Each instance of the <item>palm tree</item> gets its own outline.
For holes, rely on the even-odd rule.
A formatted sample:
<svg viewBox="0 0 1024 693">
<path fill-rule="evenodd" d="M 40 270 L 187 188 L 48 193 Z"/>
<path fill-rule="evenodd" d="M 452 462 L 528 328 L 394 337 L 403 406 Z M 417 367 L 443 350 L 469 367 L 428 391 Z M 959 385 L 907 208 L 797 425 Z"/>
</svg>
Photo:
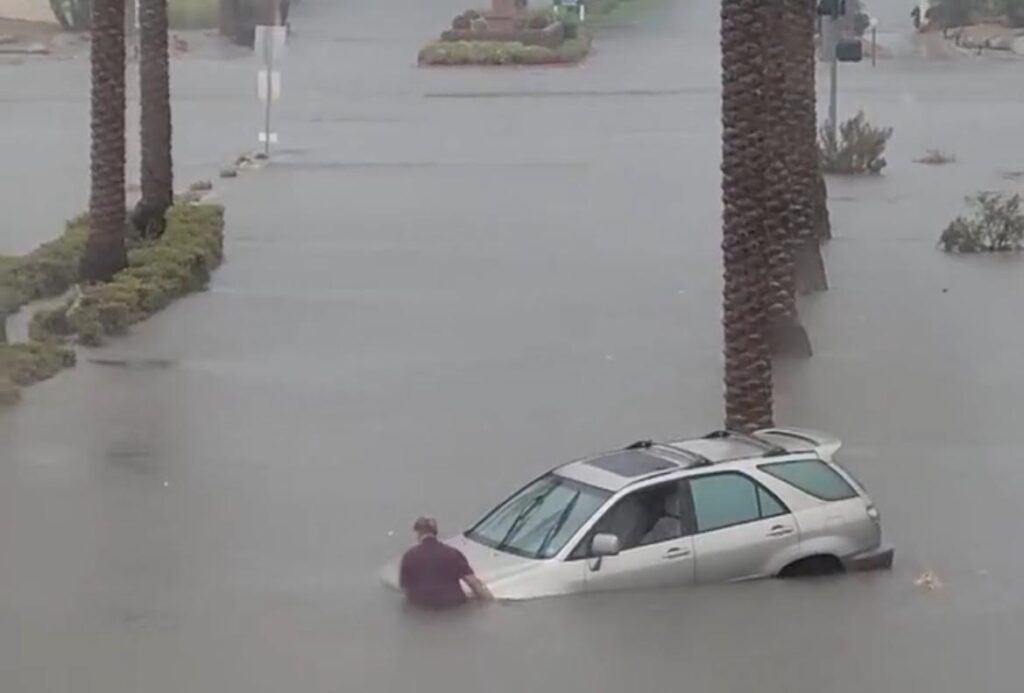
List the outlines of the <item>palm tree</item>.
<svg viewBox="0 0 1024 693">
<path fill-rule="evenodd" d="M 80 264 L 80 278 L 85 281 L 107 281 L 127 264 L 124 237 L 126 223 L 125 178 L 125 0 L 93 0 L 91 11 L 91 183 L 89 209 L 90 232 Z"/>
<path fill-rule="evenodd" d="M 825 185 L 818 152 L 815 77 L 815 54 L 814 35 L 817 16 L 815 0 L 785 0 L 785 26 L 787 30 L 787 89 L 789 93 L 794 151 L 793 194 L 798 199 L 800 219 L 796 231 L 795 265 L 797 286 L 801 292 L 821 291 L 828 288 L 820 246 L 821 240 L 829 237 Z"/>
<path fill-rule="evenodd" d="M 172 125 L 171 121 L 167 0 L 140 0 L 140 66 L 139 71 L 141 111 L 141 186 L 142 196 L 132 215 L 135 228 L 146 237 L 156 237 L 163 233 L 166 211 L 173 202 Z"/>
<path fill-rule="evenodd" d="M 794 254 L 799 228 L 809 226 L 806 200 L 800 198 L 794 187 L 800 164 L 799 152 L 790 142 L 793 100 L 786 79 L 788 41 L 784 13 L 784 0 L 764 0 L 763 55 L 764 59 L 763 118 L 765 130 L 766 181 L 764 214 L 768 243 L 767 260 L 768 282 L 767 333 L 773 353 L 783 356 L 806 357 L 811 355 L 810 344 L 805 330 L 799 320 L 796 303 Z"/>
<path fill-rule="evenodd" d="M 766 230 L 764 220 L 765 184 L 764 127 L 762 119 L 762 94 L 763 74 L 762 49 L 763 31 L 762 0 L 721 0 L 722 115 L 723 127 L 722 143 L 723 249 L 724 270 L 723 307 L 726 427 L 746 432 L 772 423 L 772 371 L 765 316 L 767 281 L 765 268 Z"/>
</svg>

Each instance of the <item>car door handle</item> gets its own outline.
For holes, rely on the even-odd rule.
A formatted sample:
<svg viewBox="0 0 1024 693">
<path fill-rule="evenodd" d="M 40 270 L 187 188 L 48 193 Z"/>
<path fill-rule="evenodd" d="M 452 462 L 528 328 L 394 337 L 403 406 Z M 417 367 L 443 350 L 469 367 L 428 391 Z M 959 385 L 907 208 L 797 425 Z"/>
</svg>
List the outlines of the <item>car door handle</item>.
<svg viewBox="0 0 1024 693">
<path fill-rule="evenodd" d="M 777 525 L 772 527 L 767 536 L 772 537 L 780 537 L 785 536 L 791 534 L 795 531 L 794 528 L 781 525 Z"/>
<path fill-rule="evenodd" d="M 678 547 L 673 547 L 675 548 L 668 549 L 664 555 L 664 560 L 671 560 L 683 558 L 690 556 L 691 552 L 690 550 Z"/>
</svg>

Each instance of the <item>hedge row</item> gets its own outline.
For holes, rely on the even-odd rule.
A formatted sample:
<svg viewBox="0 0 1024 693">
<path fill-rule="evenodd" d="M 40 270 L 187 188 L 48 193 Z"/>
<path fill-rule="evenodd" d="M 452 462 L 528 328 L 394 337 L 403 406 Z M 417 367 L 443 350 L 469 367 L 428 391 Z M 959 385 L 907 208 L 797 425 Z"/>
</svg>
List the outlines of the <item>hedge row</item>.
<svg viewBox="0 0 1024 693">
<path fill-rule="evenodd" d="M 146 318 L 180 297 L 205 288 L 212 272 L 223 260 L 224 209 L 217 205 L 180 203 L 168 211 L 166 232 L 156 241 L 132 243 L 128 253 L 128 266 L 108 283 L 81 286 L 67 303 L 55 309 L 40 311 L 33 316 L 29 331 L 33 342 L 0 346 L 0 404 L 14 403 L 20 396 L 19 388 L 51 377 L 61 370 L 74 364 L 74 352 L 63 344 L 73 341 L 88 345 L 100 344 L 106 336 L 123 333 L 129 326 Z M 79 256 L 83 248 L 89 222 L 79 219 L 70 223 L 63 237 L 21 258 L 0 258 L 0 287 L 8 294 L 9 306 L 15 309 L 30 300 L 59 295 L 75 284 Z"/>
<path fill-rule="evenodd" d="M 109 283 L 84 286 L 68 303 L 55 309 L 36 313 L 30 326 L 30 335 L 34 341 L 50 342 L 75 337 L 81 344 L 94 345 L 101 344 L 105 337 L 122 333 L 131 325 L 142 320 L 163 308 L 177 298 L 205 288 L 213 270 L 221 264 L 223 257 L 224 209 L 217 205 L 177 205 L 168 211 L 166 232 L 159 239 L 130 249 L 128 255 L 128 267 L 116 275 Z"/>
</svg>

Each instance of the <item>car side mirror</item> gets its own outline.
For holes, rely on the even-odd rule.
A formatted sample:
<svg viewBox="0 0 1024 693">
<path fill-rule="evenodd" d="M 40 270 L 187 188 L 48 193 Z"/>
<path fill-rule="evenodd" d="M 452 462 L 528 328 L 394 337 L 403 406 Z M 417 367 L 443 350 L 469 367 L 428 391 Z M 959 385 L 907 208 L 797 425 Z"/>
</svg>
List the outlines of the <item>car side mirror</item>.
<svg viewBox="0 0 1024 693">
<path fill-rule="evenodd" d="M 591 552 L 590 571 L 595 572 L 600 571 L 604 556 L 614 556 L 620 553 L 621 548 L 618 537 L 614 534 L 602 533 L 594 536 L 591 542 Z"/>
<path fill-rule="evenodd" d="M 619 554 L 621 549 L 619 540 L 616 535 L 607 533 L 602 533 L 594 536 L 591 545 L 591 554 L 596 557 L 613 556 Z"/>
</svg>

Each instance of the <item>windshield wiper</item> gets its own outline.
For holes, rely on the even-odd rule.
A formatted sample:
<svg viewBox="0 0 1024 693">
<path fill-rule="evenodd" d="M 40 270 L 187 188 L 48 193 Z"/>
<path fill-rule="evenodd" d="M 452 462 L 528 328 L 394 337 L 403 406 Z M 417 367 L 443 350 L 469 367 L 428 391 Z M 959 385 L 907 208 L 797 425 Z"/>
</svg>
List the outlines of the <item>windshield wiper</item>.
<svg viewBox="0 0 1024 693">
<path fill-rule="evenodd" d="M 535 555 L 538 558 L 543 558 L 546 550 L 551 542 L 567 521 L 581 495 L 581 491 L 576 491 L 575 495 L 567 504 L 558 517 L 557 521 L 548 531 L 545 535 L 542 542 Z"/>
<path fill-rule="evenodd" d="M 512 524 L 496 548 L 502 550 L 507 546 L 522 527 L 530 513 L 532 513 L 559 485 L 555 484 L 532 500 L 515 518 Z"/>
</svg>

